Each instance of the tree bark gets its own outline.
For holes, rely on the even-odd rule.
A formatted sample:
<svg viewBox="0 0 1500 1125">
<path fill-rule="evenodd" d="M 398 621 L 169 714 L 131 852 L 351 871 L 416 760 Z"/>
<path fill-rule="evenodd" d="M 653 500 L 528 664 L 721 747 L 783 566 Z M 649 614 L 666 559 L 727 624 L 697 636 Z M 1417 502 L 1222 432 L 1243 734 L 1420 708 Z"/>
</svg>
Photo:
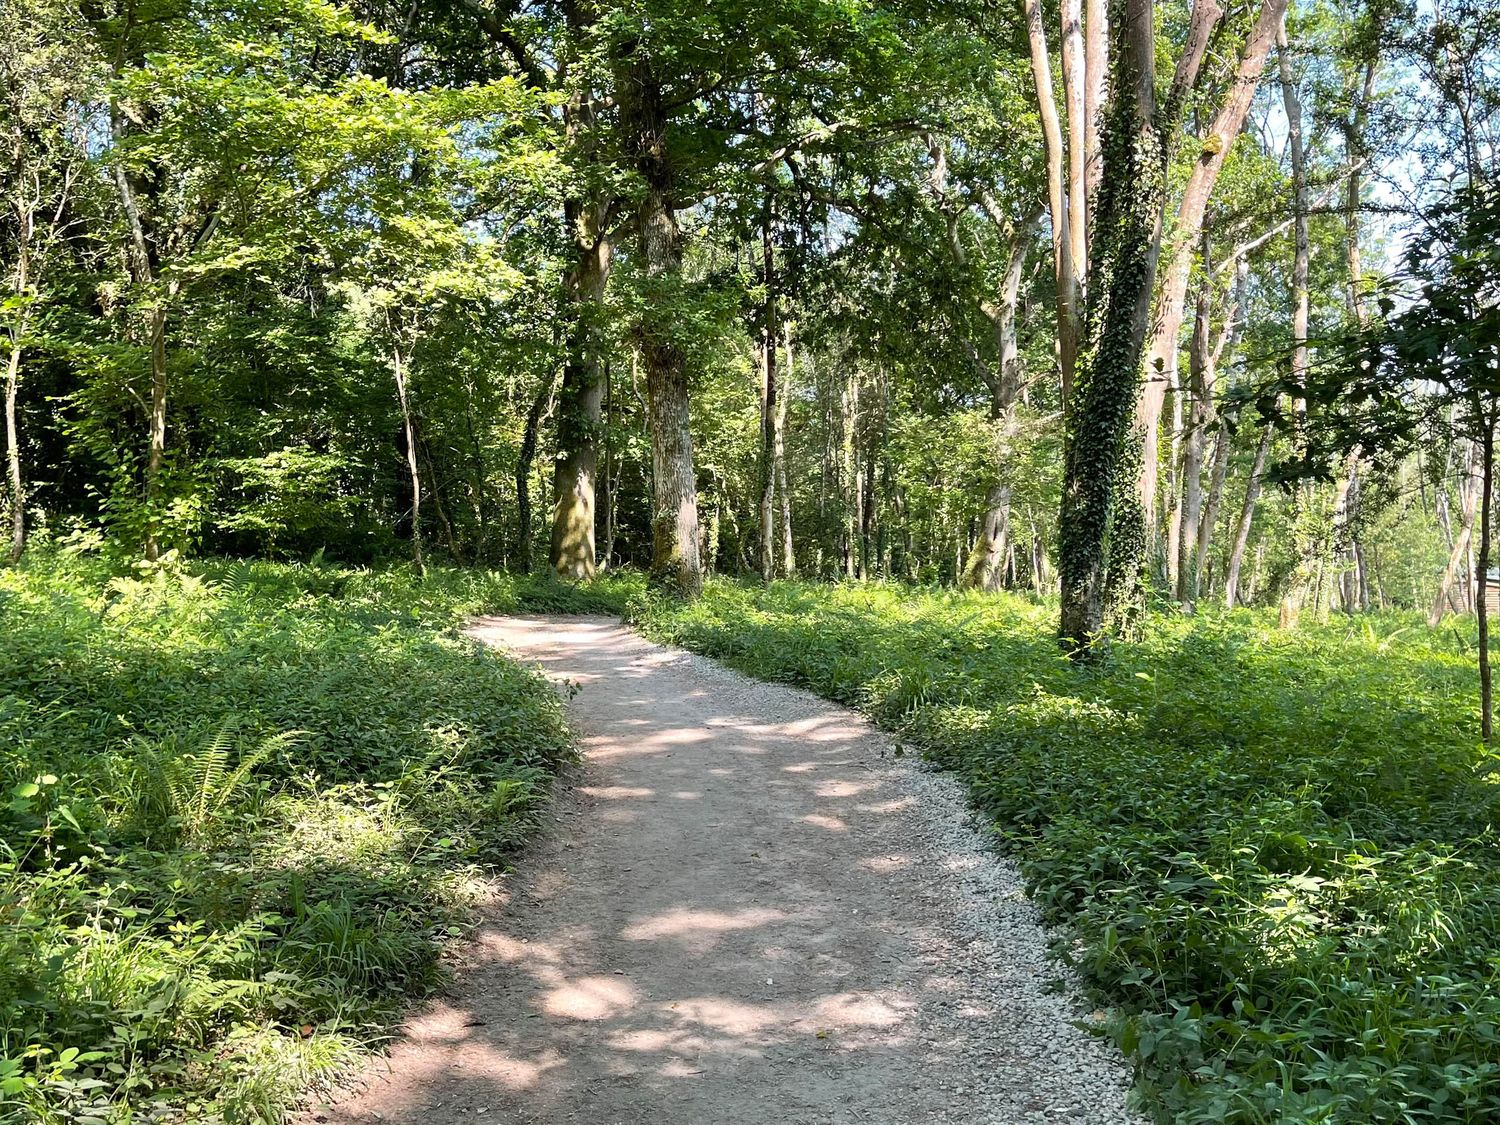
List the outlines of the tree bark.
<svg viewBox="0 0 1500 1125">
<path fill-rule="evenodd" d="M 774 454 L 777 490 L 780 498 L 782 572 L 785 578 L 796 578 L 797 568 L 793 538 L 792 507 L 786 451 L 786 430 L 795 359 L 791 323 L 783 325 L 786 354 L 786 361 L 782 390 L 778 402 Z"/>
<path fill-rule="evenodd" d="M 1056 296 L 1057 346 L 1062 398 L 1065 406 L 1072 393 L 1082 333 L 1082 286 L 1076 264 L 1073 260 L 1068 186 L 1065 181 L 1067 154 L 1052 84 L 1051 67 L 1040 0 L 1023 0 L 1023 11 L 1027 26 L 1032 71 L 1045 148 Z"/>
<path fill-rule="evenodd" d="M 769 583 L 775 576 L 775 548 L 776 542 L 775 505 L 778 422 L 777 352 L 779 332 L 777 322 L 776 281 L 774 261 L 773 216 L 768 198 L 762 218 L 762 279 L 765 290 L 759 351 L 761 366 L 760 402 L 760 445 L 758 463 L 759 486 L 760 570 L 763 581 Z"/>
<path fill-rule="evenodd" d="M 575 232 L 577 258 L 565 282 L 567 316 L 570 338 L 557 405 L 557 439 L 558 445 L 554 489 L 555 495 L 548 563 L 560 577 L 576 581 L 592 578 L 596 572 L 596 487 L 599 431 L 604 384 L 596 318 L 603 302 L 612 262 L 613 247 L 607 234 L 598 229 L 604 219 L 595 206 L 586 217 L 580 205 L 570 204 L 569 211 L 578 212 L 570 226 Z"/>
<path fill-rule="evenodd" d="M 1478 488 L 1471 487 L 1461 490 L 1462 516 L 1459 532 L 1454 537 L 1447 564 L 1436 596 L 1428 615 L 1428 626 L 1435 628 L 1451 607 L 1453 585 L 1459 573 L 1463 571 L 1463 562 L 1469 550 L 1478 508 Z M 1468 474 L 1471 484 L 1478 482 L 1474 478 L 1482 478 L 1482 469 L 1476 456 L 1478 450 L 1477 446 L 1470 446 Z"/>
<path fill-rule="evenodd" d="M 1215 373 L 1210 337 L 1211 303 L 1211 282 L 1206 272 L 1199 290 L 1190 352 L 1186 430 L 1183 439 L 1182 477 L 1183 481 L 1178 538 L 1177 599 L 1185 607 L 1191 609 L 1198 599 L 1198 530 L 1203 507 L 1202 476 L 1208 429 L 1212 420 Z M 1205 240 L 1205 265 L 1208 260 Z"/>
<path fill-rule="evenodd" d="M 1015 436 L 1015 409 L 1022 384 L 1016 328 L 1016 314 L 1026 257 L 1040 217 L 1037 213 L 1012 232 L 1000 300 L 990 311 L 998 356 L 999 377 L 987 379 L 991 390 L 991 423 L 996 432 L 996 468 L 1002 477 L 988 488 L 986 509 L 978 538 L 960 579 L 961 587 L 994 592 L 1002 581 L 1001 565 L 1009 545 L 1012 486 L 1008 480 L 1010 448 Z"/>
<path fill-rule="evenodd" d="M 1492 530 L 1491 514 L 1494 462 L 1494 418 L 1481 407 L 1477 412 L 1482 421 L 1481 447 L 1482 489 L 1480 500 L 1480 531 L 1478 553 L 1475 565 L 1476 589 L 1475 604 L 1476 608 L 1481 702 L 1481 735 L 1486 744 L 1493 739 L 1493 700 L 1492 673 L 1489 654 L 1488 583 Z"/>
<path fill-rule="evenodd" d="M 646 382 L 652 435 L 653 495 L 653 554 L 650 571 L 651 583 L 685 597 L 697 597 L 702 588 L 696 482 L 690 412 L 687 355 L 680 340 L 675 305 L 681 282 L 682 248 L 676 213 L 674 172 L 667 144 L 668 119 L 661 85 L 648 59 L 637 56 L 627 67 L 617 87 L 625 139 L 644 186 L 635 213 L 637 238 L 650 291 L 637 330 Z"/>
</svg>

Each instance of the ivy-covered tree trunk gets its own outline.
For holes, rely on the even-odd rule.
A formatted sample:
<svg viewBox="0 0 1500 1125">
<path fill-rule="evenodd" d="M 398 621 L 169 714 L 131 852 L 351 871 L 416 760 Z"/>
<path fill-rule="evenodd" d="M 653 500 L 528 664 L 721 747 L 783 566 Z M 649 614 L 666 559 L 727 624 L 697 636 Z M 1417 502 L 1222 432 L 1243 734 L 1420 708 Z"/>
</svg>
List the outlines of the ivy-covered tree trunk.
<svg viewBox="0 0 1500 1125">
<path fill-rule="evenodd" d="M 557 435 L 558 449 L 554 486 L 555 498 L 548 563 L 560 577 L 575 580 L 592 578 L 596 571 L 596 508 L 598 442 L 604 386 L 597 322 L 611 267 L 613 248 L 608 236 L 600 230 L 603 208 L 569 204 L 570 226 L 577 233 L 576 260 L 565 283 L 570 338 L 558 401 Z"/>
<path fill-rule="evenodd" d="M 1116 59 L 1111 103 L 1104 127 L 1104 166 L 1095 213 L 1096 244 L 1089 288 L 1085 346 L 1065 416 L 1064 478 L 1059 524 L 1061 595 L 1060 640 L 1069 653 L 1088 653 L 1104 629 L 1111 541 L 1131 533 L 1132 524 L 1119 518 L 1118 503 L 1127 489 L 1121 489 L 1122 475 L 1137 463 L 1126 454 L 1159 252 L 1166 165 L 1154 94 L 1154 30 L 1151 0 L 1127 0 L 1115 10 Z"/>
<path fill-rule="evenodd" d="M 652 584 L 695 598 L 702 590 L 696 481 L 690 418 L 687 354 L 680 339 L 675 307 L 681 286 L 682 249 L 674 196 L 674 175 L 667 143 L 667 119 L 662 90 L 648 60 L 638 59 L 625 69 L 618 93 L 625 138 L 644 184 L 635 215 L 639 246 L 649 288 L 638 327 L 640 353 L 646 379 L 652 442 L 653 484 L 653 554 L 650 572 Z"/>
</svg>

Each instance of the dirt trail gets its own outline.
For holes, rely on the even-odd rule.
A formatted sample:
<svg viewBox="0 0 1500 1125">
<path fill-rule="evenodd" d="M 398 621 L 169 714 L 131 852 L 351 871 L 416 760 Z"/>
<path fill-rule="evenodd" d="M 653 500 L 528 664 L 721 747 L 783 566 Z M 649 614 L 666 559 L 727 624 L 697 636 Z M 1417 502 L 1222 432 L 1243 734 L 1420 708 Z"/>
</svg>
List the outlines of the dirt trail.
<svg viewBox="0 0 1500 1125">
<path fill-rule="evenodd" d="M 314 1116 L 331 1122 L 664 1125 L 1084 1121 L 1125 1122 L 1122 1067 L 1098 1042 L 1069 1024 L 1076 1014 L 1048 985 L 1056 974 L 1007 864 L 996 870 L 981 845 L 955 852 L 950 836 L 968 832 L 953 784 L 894 754 L 891 742 L 854 715 L 796 690 L 749 681 L 704 659 L 650 645 L 610 618 L 485 618 L 471 632 L 581 687 L 569 708 L 585 757 L 583 777 L 504 906 L 479 930 L 449 995 L 416 1013 L 387 1059 L 373 1065 L 356 1090 Z"/>
</svg>

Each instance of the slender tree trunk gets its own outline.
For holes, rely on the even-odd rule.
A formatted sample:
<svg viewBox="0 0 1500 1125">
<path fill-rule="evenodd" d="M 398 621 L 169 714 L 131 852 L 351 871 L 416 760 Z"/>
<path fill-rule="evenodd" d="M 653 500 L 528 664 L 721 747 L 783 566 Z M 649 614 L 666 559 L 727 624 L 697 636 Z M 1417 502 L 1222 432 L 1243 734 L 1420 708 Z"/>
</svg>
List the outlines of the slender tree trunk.
<svg viewBox="0 0 1500 1125">
<path fill-rule="evenodd" d="M 1056 299 L 1057 345 L 1062 397 L 1065 406 L 1071 395 L 1082 334 L 1082 293 L 1081 274 L 1072 256 L 1072 221 L 1069 204 L 1070 191 L 1066 181 L 1067 153 L 1052 84 L 1050 55 L 1047 46 L 1041 0 L 1023 0 L 1023 10 L 1027 25 L 1032 71 L 1044 141 L 1047 169 L 1049 212 L 1051 220 Z"/>
<path fill-rule="evenodd" d="M 1194 251 L 1211 195 L 1229 152 L 1243 128 L 1271 48 L 1287 7 L 1287 0 L 1262 0 L 1258 16 L 1241 52 L 1232 83 L 1218 109 L 1183 191 L 1173 228 L 1173 242 L 1155 305 L 1154 328 L 1146 359 L 1146 377 L 1137 406 L 1137 422 L 1144 439 L 1138 489 L 1148 541 L 1156 536 L 1156 500 L 1159 465 L 1158 426 L 1168 387 L 1174 383 L 1178 359 L 1178 340 L 1183 322 Z"/>
<path fill-rule="evenodd" d="M 28 318 L 23 305 L 16 313 L 16 319 L 10 330 L 10 345 L 4 394 L 4 415 L 6 439 L 7 470 L 10 498 L 11 536 L 9 559 L 12 564 L 18 563 L 24 551 L 26 534 L 25 511 L 25 492 L 20 452 L 17 410 L 21 363 Z M 32 228 L 31 211 L 18 208 L 20 224 L 15 285 L 16 295 L 24 302 L 30 281 L 30 240 Z"/>
<path fill-rule="evenodd" d="M 1295 243 L 1292 277 L 1293 312 L 1292 317 L 1293 352 L 1291 365 L 1293 383 L 1300 387 L 1305 380 L 1308 366 L 1309 260 L 1308 200 L 1301 104 L 1294 78 L 1284 25 L 1278 36 L 1278 64 L 1283 103 L 1288 122 L 1288 138 L 1294 195 Z M 1319 536 L 1311 526 L 1316 488 L 1303 487 L 1296 523 L 1302 525 L 1298 531 L 1298 559 L 1280 606 L 1279 622 L 1282 629 L 1295 629 L 1315 573 L 1319 549 Z M 1299 402 L 1295 407 L 1299 429 L 1305 406 Z"/>
<path fill-rule="evenodd" d="M 24 504 L 25 496 L 19 444 L 17 409 L 20 367 L 23 349 L 21 341 L 23 329 L 19 325 L 13 330 L 7 370 L 4 399 L 8 484 L 10 493 L 11 537 L 9 556 L 11 564 L 19 562 L 24 551 L 26 531 Z"/>
<path fill-rule="evenodd" d="M 604 216 L 595 214 L 576 247 L 577 258 L 565 283 L 570 338 L 557 405 L 557 456 L 554 487 L 555 497 L 548 562 L 560 577 L 583 581 L 596 574 L 596 487 L 598 444 L 604 381 L 596 320 L 604 300 L 614 250 L 608 236 L 597 229 Z M 572 224 L 576 232 L 584 224 L 581 217 Z"/>
<path fill-rule="evenodd" d="M 1428 626 L 1435 628 L 1451 607 L 1453 587 L 1458 575 L 1464 571 L 1464 561 L 1469 552 L 1478 506 L 1478 487 L 1464 489 L 1461 482 L 1460 494 L 1462 519 L 1458 533 L 1454 537 L 1447 564 L 1435 599 L 1428 616 Z M 1479 462 L 1479 450 L 1476 444 L 1470 447 L 1467 478 L 1472 486 L 1482 478 L 1482 467 Z M 1446 502 L 1440 506 L 1446 510 Z"/>
<path fill-rule="evenodd" d="M 792 509 L 785 441 L 790 395 L 794 372 L 794 355 L 791 323 L 784 326 L 786 362 L 782 388 L 778 405 L 774 454 L 777 488 L 780 499 L 782 574 L 788 578 L 795 578 L 798 573 L 793 540 Z"/>
<path fill-rule="evenodd" d="M 605 528 L 604 545 L 601 555 L 601 565 L 606 569 L 613 565 L 618 506 L 618 468 L 613 436 L 615 423 L 615 404 L 612 374 L 609 363 L 606 359 L 604 367 L 605 401 L 604 407 L 606 419 L 605 440 Z"/>
<path fill-rule="evenodd" d="M 1268 458 L 1275 426 L 1268 423 L 1263 429 L 1246 486 L 1246 492 L 1237 526 L 1236 534 L 1226 568 L 1225 603 L 1227 608 L 1232 609 L 1239 603 L 1239 579 L 1261 487 L 1262 478 Z"/>
<path fill-rule="evenodd" d="M 674 174 L 666 146 L 668 124 L 662 88 L 649 60 L 637 57 L 619 84 L 621 117 L 632 156 L 645 185 L 635 213 L 637 233 L 649 291 L 638 332 L 649 401 L 654 475 L 652 583 L 686 597 L 697 597 L 702 588 L 696 482 L 689 401 L 688 362 L 675 309 L 682 264 L 681 236 L 676 217 Z"/>
<path fill-rule="evenodd" d="M 1177 598 L 1184 607 L 1191 608 L 1199 598 L 1199 529 L 1203 507 L 1202 476 L 1208 431 L 1212 418 L 1215 383 L 1214 359 L 1210 342 L 1211 303 L 1210 299 L 1211 281 L 1205 278 L 1198 295 L 1194 328 L 1190 350 L 1187 421 L 1183 444 L 1182 476 L 1183 480 L 1177 572 Z M 1207 242 L 1205 238 L 1204 261 L 1208 263 Z"/>
<path fill-rule="evenodd" d="M 415 428 L 409 402 L 405 363 L 405 359 L 399 346 L 392 347 L 392 369 L 396 386 L 406 445 L 406 456 L 412 491 L 412 507 L 411 511 L 413 556 L 413 564 L 418 577 L 425 577 L 426 570 L 423 547 L 421 517 L 422 483 L 419 465 Z"/>
<path fill-rule="evenodd" d="M 777 354 L 779 331 L 777 320 L 776 283 L 774 262 L 773 217 L 769 200 L 767 201 L 762 223 L 763 282 L 766 292 L 762 315 L 760 347 L 761 373 L 760 399 L 761 413 L 761 437 L 758 464 L 759 487 L 760 569 L 763 581 L 769 583 L 775 576 L 775 545 L 776 541 L 775 510 L 777 423 L 779 409 L 777 379 Z"/>
<path fill-rule="evenodd" d="M 986 509 L 980 533 L 960 579 L 961 587 L 993 591 L 999 587 L 1002 577 L 1000 565 L 1008 549 L 1012 487 L 1008 480 L 1010 455 L 1016 427 L 1015 408 L 1022 382 L 1016 328 L 1016 316 L 1025 261 L 1040 215 L 1036 213 L 1012 233 L 1000 300 L 990 313 L 999 361 L 999 377 L 986 379 L 991 389 L 991 423 L 996 432 L 996 468 L 1002 477 L 990 486 L 986 499 Z"/>
<path fill-rule="evenodd" d="M 550 373 L 533 399 L 528 411 L 515 471 L 518 524 L 516 546 L 516 569 L 522 573 L 530 573 L 533 560 L 533 515 L 530 490 L 530 479 L 536 451 L 541 423 L 552 396 L 554 374 Z"/>
<path fill-rule="evenodd" d="M 1483 420 L 1481 440 L 1482 474 L 1482 490 L 1480 498 L 1480 530 L 1478 552 L 1475 567 L 1478 646 L 1481 704 L 1481 732 L 1483 740 L 1488 743 L 1493 738 L 1493 700 L 1492 677 L 1489 653 L 1488 584 L 1492 530 L 1491 511 L 1494 463 L 1494 418 L 1481 408 L 1479 413 Z"/>
</svg>

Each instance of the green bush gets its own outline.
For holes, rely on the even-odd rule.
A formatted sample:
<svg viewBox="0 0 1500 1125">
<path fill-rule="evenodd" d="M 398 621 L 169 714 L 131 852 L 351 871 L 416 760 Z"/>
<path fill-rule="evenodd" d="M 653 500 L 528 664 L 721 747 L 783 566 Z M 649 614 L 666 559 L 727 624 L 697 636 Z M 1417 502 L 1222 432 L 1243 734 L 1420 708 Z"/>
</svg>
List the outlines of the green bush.
<svg viewBox="0 0 1500 1125">
<path fill-rule="evenodd" d="M 1115 1007 L 1110 1032 L 1136 1063 L 1142 1098 L 1163 1122 L 1493 1122 L 1500 1119 L 1500 854 L 1494 829 L 1500 804 L 1496 757 L 1477 743 L 1477 704 L 1469 638 L 1390 616 L 1344 619 L 1286 636 L 1258 613 L 1151 619 L 1146 641 L 1119 645 L 1101 668 L 1072 668 L 1054 643 L 1054 610 L 1017 597 L 779 583 L 767 590 L 716 582 L 697 605 L 637 598 L 635 613 L 651 634 L 721 658 L 755 676 L 796 683 L 865 711 L 965 777 L 1052 923 L 1065 923 L 1063 953 L 1076 962 L 1099 999 Z"/>
<path fill-rule="evenodd" d="M 99 562 L 46 553 L 0 576 L 0 793 L 0 1117 L 45 1122 L 127 1122 L 156 1106 L 243 1122 L 277 1120 L 300 1089 L 327 1080 L 387 1029 L 401 998 L 434 985 L 440 941 L 459 930 L 473 899 L 475 865 L 502 863 L 534 828 L 538 802 L 568 749 L 559 700 L 542 678 L 460 636 L 452 627 L 463 614 L 523 606 L 604 609 L 610 598 L 501 576 L 440 570 L 419 584 L 406 572 L 229 562 L 118 577 Z"/>
</svg>

